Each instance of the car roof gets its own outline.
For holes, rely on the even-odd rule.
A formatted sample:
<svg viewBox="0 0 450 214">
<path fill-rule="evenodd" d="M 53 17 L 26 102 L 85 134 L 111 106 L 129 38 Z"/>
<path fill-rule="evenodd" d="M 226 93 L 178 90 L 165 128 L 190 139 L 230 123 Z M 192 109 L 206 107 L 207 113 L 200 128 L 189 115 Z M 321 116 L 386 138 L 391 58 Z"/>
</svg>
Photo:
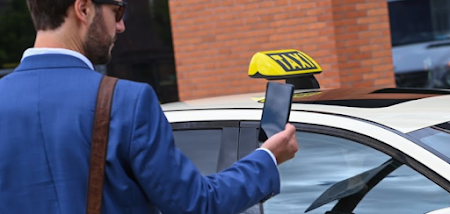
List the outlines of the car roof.
<svg viewBox="0 0 450 214">
<path fill-rule="evenodd" d="M 350 88 L 352 89 L 297 90 L 294 95 L 292 107 L 292 111 L 303 111 L 332 114 L 341 115 L 357 118 L 374 122 L 406 133 L 412 131 L 450 121 L 450 90 L 444 90 L 410 89 L 388 88 Z M 195 110 L 230 109 L 254 109 L 261 110 L 263 106 L 264 92 L 260 93 L 252 93 L 208 98 L 164 104 L 161 106 L 165 112 Z M 212 114 L 210 119 L 214 119 Z"/>
</svg>

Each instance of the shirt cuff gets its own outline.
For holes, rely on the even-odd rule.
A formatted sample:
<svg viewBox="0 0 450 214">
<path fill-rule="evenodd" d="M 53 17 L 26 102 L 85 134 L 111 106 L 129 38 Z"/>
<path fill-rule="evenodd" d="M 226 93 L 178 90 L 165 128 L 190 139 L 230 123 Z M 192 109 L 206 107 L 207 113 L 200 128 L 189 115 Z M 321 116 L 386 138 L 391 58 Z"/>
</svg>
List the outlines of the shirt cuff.
<svg viewBox="0 0 450 214">
<path fill-rule="evenodd" d="M 276 167 L 277 165 L 277 161 L 275 157 L 271 151 L 269 149 L 265 148 L 259 148 L 255 150 L 262 150 L 267 152 L 271 157 Z"/>
</svg>

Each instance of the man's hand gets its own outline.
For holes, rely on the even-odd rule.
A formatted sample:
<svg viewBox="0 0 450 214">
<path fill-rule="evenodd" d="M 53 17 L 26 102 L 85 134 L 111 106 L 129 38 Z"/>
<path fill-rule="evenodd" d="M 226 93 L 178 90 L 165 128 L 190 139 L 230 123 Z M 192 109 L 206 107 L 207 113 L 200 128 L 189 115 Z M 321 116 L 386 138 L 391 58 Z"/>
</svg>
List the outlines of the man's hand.
<svg viewBox="0 0 450 214">
<path fill-rule="evenodd" d="M 294 126 L 290 124 L 286 124 L 285 130 L 274 135 L 267 140 L 262 144 L 261 148 L 265 148 L 271 151 L 275 157 L 278 165 L 294 157 L 296 152 L 298 151 L 298 147 L 297 140 L 295 134 L 296 130 Z"/>
</svg>

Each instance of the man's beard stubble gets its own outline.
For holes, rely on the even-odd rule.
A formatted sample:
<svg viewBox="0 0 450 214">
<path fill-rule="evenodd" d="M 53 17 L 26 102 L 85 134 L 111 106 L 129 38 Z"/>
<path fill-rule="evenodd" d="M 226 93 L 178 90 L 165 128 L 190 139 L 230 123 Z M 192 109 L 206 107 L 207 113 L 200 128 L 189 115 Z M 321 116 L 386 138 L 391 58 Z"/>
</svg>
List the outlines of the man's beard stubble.
<svg viewBox="0 0 450 214">
<path fill-rule="evenodd" d="M 100 64 L 105 64 L 110 61 L 111 56 L 110 49 L 114 41 L 114 39 L 109 36 L 106 29 L 104 22 L 103 17 L 101 10 L 97 10 L 97 12 L 93 20 L 93 24 L 89 27 L 84 45 L 83 45 L 86 57 L 95 65 Z"/>
</svg>

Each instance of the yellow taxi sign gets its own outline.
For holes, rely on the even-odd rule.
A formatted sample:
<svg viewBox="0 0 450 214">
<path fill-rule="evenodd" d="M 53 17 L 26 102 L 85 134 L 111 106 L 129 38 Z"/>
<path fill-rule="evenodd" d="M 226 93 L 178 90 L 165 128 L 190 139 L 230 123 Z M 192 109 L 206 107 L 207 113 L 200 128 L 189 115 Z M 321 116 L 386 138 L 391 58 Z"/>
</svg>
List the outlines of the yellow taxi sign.
<svg viewBox="0 0 450 214">
<path fill-rule="evenodd" d="M 279 50 L 273 51 L 257 52 L 252 58 L 250 64 L 248 73 L 250 77 L 256 78 L 277 79 L 284 79 L 294 77 L 317 74 L 322 72 L 321 68 L 311 57 L 304 53 L 296 50 L 290 49 L 285 50 Z"/>
</svg>

